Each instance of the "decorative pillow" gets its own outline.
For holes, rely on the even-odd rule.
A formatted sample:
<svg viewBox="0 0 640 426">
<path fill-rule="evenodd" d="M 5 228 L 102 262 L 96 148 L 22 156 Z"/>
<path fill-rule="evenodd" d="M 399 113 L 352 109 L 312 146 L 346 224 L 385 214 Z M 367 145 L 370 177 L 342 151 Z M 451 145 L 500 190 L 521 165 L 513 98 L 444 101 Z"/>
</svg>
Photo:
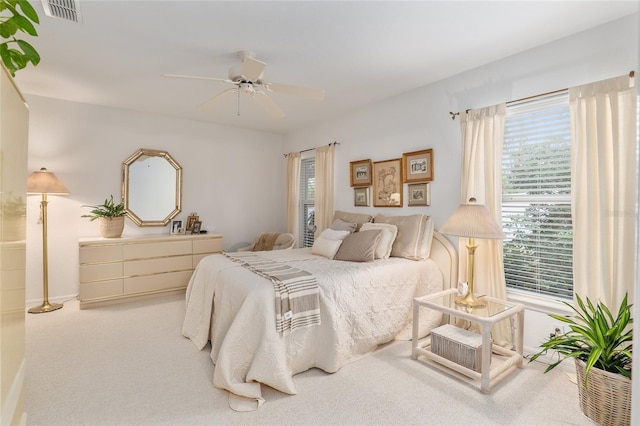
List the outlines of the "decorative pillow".
<svg viewBox="0 0 640 426">
<path fill-rule="evenodd" d="M 420 214 L 404 216 L 399 216 L 387 217 L 379 214 L 375 218 L 375 223 L 387 223 L 396 225 L 398 230 L 397 236 L 393 244 L 391 255 L 393 257 L 400 257 L 415 260 L 423 260 L 428 258 L 430 254 L 431 243 L 433 235 L 433 220 L 428 216 Z"/>
<path fill-rule="evenodd" d="M 360 232 L 368 230 L 381 230 L 382 232 L 381 236 L 375 251 L 375 259 L 388 259 L 390 256 L 394 242 L 396 238 L 398 230 L 396 225 L 384 223 L 366 223 L 361 226 Z"/>
<path fill-rule="evenodd" d="M 319 237 L 315 240 L 311 250 L 313 254 L 320 255 L 328 258 L 333 259 L 341 245 L 344 238 L 351 234 L 349 231 L 339 231 L 328 228 L 323 230 Z"/>
<path fill-rule="evenodd" d="M 343 241 L 341 240 L 331 240 L 323 238 L 319 238 L 314 241 L 311 252 L 317 255 L 323 256 L 329 259 L 333 259 L 340 247 Z"/>
<path fill-rule="evenodd" d="M 342 240 L 351 233 L 349 231 L 339 230 L 334 230 L 330 228 L 327 228 L 322 231 L 318 238 L 321 238 L 329 240 Z"/>
<path fill-rule="evenodd" d="M 356 223 L 352 223 L 346 222 L 340 219 L 335 219 L 332 223 L 330 227 L 331 229 L 336 230 L 344 231 L 348 231 L 351 233 L 355 232 L 358 226 Z"/>
<path fill-rule="evenodd" d="M 336 260 L 359 262 L 369 262 L 375 260 L 375 251 L 382 234 L 382 230 L 368 230 L 351 234 L 344 239 L 334 258 Z"/>
<path fill-rule="evenodd" d="M 373 216 L 366 214 L 352 213 L 340 211 L 335 211 L 333 219 L 340 219 L 346 222 L 351 223 L 356 223 L 358 226 L 356 232 L 360 227 L 363 223 L 368 223 L 373 221 Z"/>
</svg>

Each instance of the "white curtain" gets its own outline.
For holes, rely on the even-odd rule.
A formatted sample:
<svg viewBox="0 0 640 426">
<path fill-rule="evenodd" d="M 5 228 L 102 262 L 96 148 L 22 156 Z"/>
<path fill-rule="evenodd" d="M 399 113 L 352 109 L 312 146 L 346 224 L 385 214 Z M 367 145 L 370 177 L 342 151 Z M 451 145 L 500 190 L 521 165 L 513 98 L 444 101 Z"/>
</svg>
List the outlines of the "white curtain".
<svg viewBox="0 0 640 426">
<path fill-rule="evenodd" d="M 316 237 L 325 229 L 330 227 L 333 216 L 334 202 L 334 168 L 335 144 L 331 144 L 316 148 L 315 159 L 315 213 Z"/>
<path fill-rule="evenodd" d="M 299 233 L 299 204 L 300 182 L 300 152 L 295 152 L 287 154 L 287 188 L 286 205 L 287 216 L 286 220 L 287 232 L 292 233 L 298 242 L 300 242 Z"/>
<path fill-rule="evenodd" d="M 632 78 L 623 76 L 569 89 L 572 130 L 572 214 L 574 233 L 574 293 L 582 298 L 588 297 L 595 303 L 599 300 L 616 311 L 625 293 L 629 291 L 629 302 L 633 301 L 633 291 L 635 276 L 635 251 L 634 240 L 636 233 L 636 90 Z"/>
<path fill-rule="evenodd" d="M 501 225 L 502 172 L 502 151 L 505 121 L 506 104 L 494 106 L 460 113 L 463 151 L 461 183 L 461 203 L 466 203 L 472 197 L 476 198 L 478 204 L 484 204 L 494 217 L 497 223 Z M 477 249 L 475 253 L 474 282 L 474 293 L 487 295 L 506 300 L 506 285 L 504 273 L 502 240 L 476 239 Z M 495 325 L 492 331 L 492 337 L 497 344 L 504 346 L 511 346 L 511 331 L 509 322 L 504 321 Z M 466 239 L 460 239 L 459 251 L 461 259 L 459 277 L 467 277 L 467 258 Z"/>
</svg>

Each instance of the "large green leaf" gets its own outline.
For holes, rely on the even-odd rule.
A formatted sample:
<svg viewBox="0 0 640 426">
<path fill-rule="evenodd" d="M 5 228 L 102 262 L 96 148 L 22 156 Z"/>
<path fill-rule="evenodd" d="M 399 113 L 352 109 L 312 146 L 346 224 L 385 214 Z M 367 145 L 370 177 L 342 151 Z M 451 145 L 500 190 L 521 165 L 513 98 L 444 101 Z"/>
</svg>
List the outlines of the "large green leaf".
<svg viewBox="0 0 640 426">
<path fill-rule="evenodd" d="M 25 57 L 35 66 L 40 62 L 40 56 L 33 46 L 27 42 L 23 40 L 17 40 L 17 43 L 20 47 L 24 53 Z"/>
<path fill-rule="evenodd" d="M 23 14 L 32 21 L 36 23 L 39 23 L 39 18 L 36 11 L 35 10 L 27 0 L 18 0 L 17 4 L 20 8 Z"/>
<path fill-rule="evenodd" d="M 20 30 L 29 34 L 29 35 L 36 36 L 38 35 L 36 30 L 32 23 L 28 19 L 21 15 L 15 15 L 13 18 L 15 21 L 19 29 Z"/>
</svg>

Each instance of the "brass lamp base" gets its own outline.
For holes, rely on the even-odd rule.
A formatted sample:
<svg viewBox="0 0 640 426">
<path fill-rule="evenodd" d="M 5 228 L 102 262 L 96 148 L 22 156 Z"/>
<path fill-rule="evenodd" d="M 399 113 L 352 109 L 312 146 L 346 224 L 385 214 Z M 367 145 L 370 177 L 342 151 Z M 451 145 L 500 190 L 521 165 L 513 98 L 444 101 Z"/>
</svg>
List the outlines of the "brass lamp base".
<svg viewBox="0 0 640 426">
<path fill-rule="evenodd" d="M 44 313 L 54 311 L 62 308 L 64 304 L 55 303 L 43 302 L 43 304 L 39 306 L 30 308 L 27 313 Z"/>
<path fill-rule="evenodd" d="M 474 296 L 472 292 L 467 292 L 466 296 L 458 296 L 454 299 L 456 304 L 470 307 L 483 307 L 487 304 L 485 300 L 477 299 Z"/>
</svg>

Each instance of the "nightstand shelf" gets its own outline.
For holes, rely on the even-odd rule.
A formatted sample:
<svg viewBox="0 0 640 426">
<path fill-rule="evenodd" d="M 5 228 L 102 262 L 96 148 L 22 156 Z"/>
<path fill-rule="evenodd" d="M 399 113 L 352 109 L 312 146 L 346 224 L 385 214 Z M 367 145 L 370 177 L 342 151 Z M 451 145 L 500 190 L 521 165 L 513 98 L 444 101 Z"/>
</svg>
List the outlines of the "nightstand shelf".
<svg viewBox="0 0 640 426">
<path fill-rule="evenodd" d="M 476 386 L 484 393 L 488 393 L 493 385 L 517 368 L 522 368 L 523 360 L 523 342 L 524 308 L 522 304 L 512 303 L 485 296 L 480 299 L 487 301 L 487 306 L 480 308 L 470 308 L 455 304 L 456 289 L 449 289 L 435 294 L 421 297 L 414 299 L 413 310 L 413 319 L 412 358 L 423 362 L 455 376 Z M 462 322 L 470 327 L 474 325 L 480 328 L 482 343 L 481 368 L 479 372 L 452 361 L 431 351 L 431 335 L 420 340 L 419 319 L 420 309 L 430 309 L 444 313 L 444 322 L 454 324 Z M 507 318 L 510 322 L 515 350 L 507 349 L 492 343 L 491 336 L 491 326 Z"/>
</svg>

